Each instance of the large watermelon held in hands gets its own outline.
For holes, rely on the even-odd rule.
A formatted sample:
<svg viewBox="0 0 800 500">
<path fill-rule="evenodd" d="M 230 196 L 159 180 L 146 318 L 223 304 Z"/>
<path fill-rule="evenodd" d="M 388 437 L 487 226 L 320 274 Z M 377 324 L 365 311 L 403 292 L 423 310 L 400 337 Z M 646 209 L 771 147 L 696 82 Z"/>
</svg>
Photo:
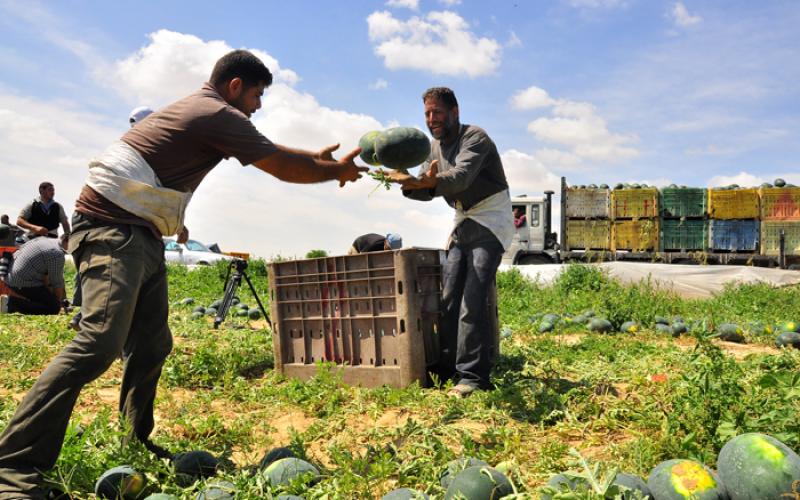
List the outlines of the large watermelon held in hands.
<svg viewBox="0 0 800 500">
<path fill-rule="evenodd" d="M 732 500 L 777 500 L 798 498 L 800 491 L 800 456 L 777 439 L 761 433 L 749 433 L 736 436 L 723 446 L 718 457 L 717 466 L 720 476 Z"/>
<path fill-rule="evenodd" d="M 379 166 L 380 164 L 375 155 L 375 140 L 381 133 L 381 131 L 370 131 L 363 135 L 359 140 L 358 147 L 362 150 L 359 156 L 366 164 L 374 166 Z"/>
<path fill-rule="evenodd" d="M 723 500 L 727 498 L 725 490 L 721 483 L 707 467 L 695 461 L 684 459 L 673 459 L 658 464 L 649 475 L 647 486 L 654 498 L 661 500 Z"/>
<path fill-rule="evenodd" d="M 407 169 L 418 165 L 426 161 L 430 153 L 430 142 L 426 135 L 420 130 L 412 127 L 395 127 L 382 132 L 375 140 L 375 157 L 380 164 L 392 169 Z"/>
</svg>

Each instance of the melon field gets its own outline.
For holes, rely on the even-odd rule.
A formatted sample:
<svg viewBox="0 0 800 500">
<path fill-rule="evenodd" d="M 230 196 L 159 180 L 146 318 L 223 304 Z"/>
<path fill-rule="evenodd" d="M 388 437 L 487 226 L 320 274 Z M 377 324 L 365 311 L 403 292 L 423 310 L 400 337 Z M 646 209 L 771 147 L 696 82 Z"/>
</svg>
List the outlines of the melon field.
<svg viewBox="0 0 800 500">
<path fill-rule="evenodd" d="M 61 456 L 48 479 L 74 498 L 93 498 L 96 479 L 113 466 L 127 465 L 144 474 L 146 484 L 141 496 L 163 492 L 178 498 L 196 498 L 209 481 L 229 481 L 240 499 L 273 498 L 289 494 L 306 499 L 377 499 L 397 488 L 413 488 L 434 499 L 449 498 L 439 479 L 450 461 L 464 456 L 479 459 L 504 471 L 511 483 L 511 498 L 614 498 L 606 478 L 620 471 L 646 479 L 658 463 L 687 458 L 716 470 L 719 452 L 735 435 L 756 432 L 770 435 L 797 452 L 800 446 L 800 349 L 775 347 L 775 338 L 792 321 L 800 322 L 800 287 L 776 289 L 760 284 L 731 287 L 709 300 L 685 300 L 644 282 L 633 286 L 622 286 L 591 266 L 573 265 L 548 287 L 532 283 L 513 270 L 498 275 L 498 299 L 501 330 L 501 354 L 492 377 L 496 388 L 462 400 L 448 397 L 445 388 L 365 389 L 343 385 L 329 368 L 320 364 L 316 378 L 306 382 L 286 379 L 274 372 L 271 336 L 264 319 L 231 314 L 217 331 L 212 316 L 193 314 L 196 305 L 206 306 L 221 298 L 226 267 L 170 268 L 170 325 L 176 343 L 162 374 L 157 399 L 154 441 L 174 453 L 205 449 L 221 461 L 213 478 L 193 480 L 137 445 L 123 445 L 126 432 L 116 415 L 121 363 L 84 389 L 73 415 Z M 4 428 L 16 406 L 48 361 L 72 338 L 68 315 L 46 317 L 0 316 L 0 428 Z M 316 479 L 305 476 L 276 485 L 259 465 L 267 452 L 283 446 L 318 470 Z M 571 471 L 591 486 L 580 493 L 543 491 L 551 476 Z M 265 263 L 254 261 L 247 270 L 263 302 L 269 298 Z M 591 319 L 605 318 L 615 330 L 628 321 L 637 326 L 624 333 L 590 331 Z M 744 338 L 745 343 L 725 342 L 718 337 L 723 324 Z M 256 305 L 246 284 L 237 291 L 242 304 Z M 741 470 L 741 476 L 758 475 L 758 470 Z"/>
</svg>

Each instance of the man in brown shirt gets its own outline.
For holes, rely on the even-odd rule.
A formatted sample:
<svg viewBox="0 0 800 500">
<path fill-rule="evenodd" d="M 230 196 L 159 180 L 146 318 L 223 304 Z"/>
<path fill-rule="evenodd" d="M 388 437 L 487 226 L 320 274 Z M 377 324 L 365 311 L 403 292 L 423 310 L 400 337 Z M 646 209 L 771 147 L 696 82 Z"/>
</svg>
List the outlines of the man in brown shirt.
<svg viewBox="0 0 800 500">
<path fill-rule="evenodd" d="M 261 107 L 262 91 L 272 83 L 272 75 L 259 59 L 247 51 L 237 50 L 222 57 L 216 64 L 209 81 L 199 91 L 156 112 L 128 131 L 98 159 L 90 163 L 90 174 L 76 204 L 70 248 L 79 271 L 83 295 L 82 316 L 76 336 L 48 366 L 25 397 L 0 438 L 0 500 L 43 497 L 41 473 L 52 468 L 58 457 L 72 410 L 82 387 L 101 375 L 121 353 L 124 364 L 119 410 L 132 429 L 132 435 L 160 457 L 171 458 L 170 454 L 148 440 L 154 426 L 153 407 L 160 372 L 173 343 L 167 323 L 168 310 L 167 283 L 162 237 L 164 227 L 174 228 L 182 242 L 188 238 L 188 230 L 182 224 L 183 207 L 161 206 L 148 200 L 174 199 L 186 201 L 208 172 L 225 158 L 234 157 L 243 165 L 249 164 L 286 182 L 309 183 L 338 180 L 340 185 L 357 180 L 366 169 L 353 164 L 358 148 L 336 162 L 331 155 L 338 145 L 328 146 L 316 154 L 275 144 L 258 132 L 248 118 Z M 145 190 L 144 203 L 127 204 Z M 121 207 L 120 203 L 132 207 L 135 212 Z"/>
</svg>

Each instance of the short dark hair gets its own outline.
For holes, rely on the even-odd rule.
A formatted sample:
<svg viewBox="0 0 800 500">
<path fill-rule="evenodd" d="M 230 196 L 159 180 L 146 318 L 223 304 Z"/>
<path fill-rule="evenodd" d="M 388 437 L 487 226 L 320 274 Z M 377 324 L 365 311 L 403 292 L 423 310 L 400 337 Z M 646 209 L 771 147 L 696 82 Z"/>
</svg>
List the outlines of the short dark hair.
<svg viewBox="0 0 800 500">
<path fill-rule="evenodd" d="M 52 183 L 48 181 L 43 181 L 45 182 L 41 182 L 39 186 L 39 191 L 52 187 L 54 187 L 53 183 Z"/>
<path fill-rule="evenodd" d="M 210 83 L 215 86 L 227 83 L 231 80 L 238 77 L 248 86 L 254 86 L 262 83 L 266 86 L 271 86 L 273 79 L 272 74 L 259 58 L 252 53 L 246 50 L 239 49 L 229 52 L 219 59 L 216 63 L 210 77 Z"/>
<path fill-rule="evenodd" d="M 423 103 L 429 99 L 439 99 L 450 109 L 459 106 L 454 92 L 450 88 L 444 87 L 431 87 L 422 94 Z"/>
</svg>

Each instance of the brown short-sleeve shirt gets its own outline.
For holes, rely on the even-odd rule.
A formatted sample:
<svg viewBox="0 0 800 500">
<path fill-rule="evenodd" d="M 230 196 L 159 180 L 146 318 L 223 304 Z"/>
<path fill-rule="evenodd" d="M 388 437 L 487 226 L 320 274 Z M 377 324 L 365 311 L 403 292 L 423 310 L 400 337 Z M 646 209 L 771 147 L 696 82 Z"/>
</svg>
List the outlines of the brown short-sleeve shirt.
<svg viewBox="0 0 800 500">
<path fill-rule="evenodd" d="M 258 131 L 246 115 L 226 102 L 211 84 L 206 83 L 200 90 L 150 115 L 123 135 L 121 140 L 136 149 L 153 169 L 164 187 L 182 191 L 194 191 L 206 175 L 223 159 L 234 157 L 244 166 L 266 157 L 277 151 L 277 147 Z M 153 226 L 142 219 L 120 208 L 89 187 L 84 186 L 76 203 L 76 210 L 93 217 L 111 222 Z"/>
</svg>

